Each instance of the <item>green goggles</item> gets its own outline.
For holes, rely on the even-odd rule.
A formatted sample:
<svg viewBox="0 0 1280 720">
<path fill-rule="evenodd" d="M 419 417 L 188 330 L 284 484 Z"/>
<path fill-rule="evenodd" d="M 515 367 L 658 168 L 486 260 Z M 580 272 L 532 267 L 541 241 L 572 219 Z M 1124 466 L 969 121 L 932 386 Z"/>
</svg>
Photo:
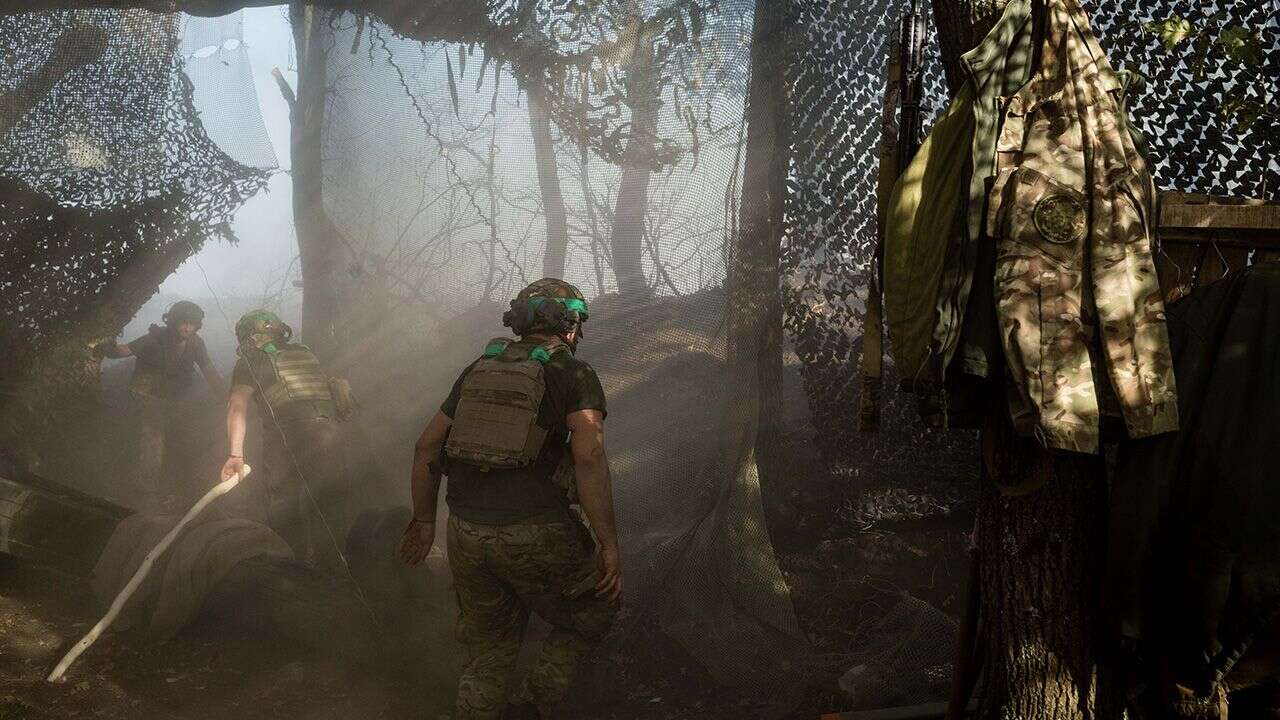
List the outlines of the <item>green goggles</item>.
<svg viewBox="0 0 1280 720">
<path fill-rule="evenodd" d="M 559 303 L 564 306 L 566 310 L 577 312 L 580 316 L 580 320 L 587 320 L 589 316 L 588 312 L 587 305 L 583 300 L 572 298 L 530 298 L 529 303 L 531 308 L 536 308 L 540 306 L 547 300 L 552 300 Z"/>
</svg>

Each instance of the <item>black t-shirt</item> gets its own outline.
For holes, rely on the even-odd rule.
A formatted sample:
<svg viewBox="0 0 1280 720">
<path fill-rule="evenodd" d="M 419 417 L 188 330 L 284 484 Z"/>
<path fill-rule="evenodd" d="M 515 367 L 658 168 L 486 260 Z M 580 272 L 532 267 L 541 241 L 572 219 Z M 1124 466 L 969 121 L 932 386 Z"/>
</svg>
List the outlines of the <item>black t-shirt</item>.
<svg viewBox="0 0 1280 720">
<path fill-rule="evenodd" d="M 551 483 L 550 475 L 560 454 L 567 451 L 567 415 L 582 410 L 607 412 L 604 392 L 596 373 L 590 365 L 578 359 L 566 349 L 556 353 L 544 366 L 546 391 L 538 412 L 537 424 L 550 430 L 539 462 L 526 468 L 482 470 L 476 466 L 462 461 L 450 461 L 447 500 L 451 512 L 466 521 L 484 524 L 511 524 L 567 508 L 564 492 Z M 455 417 L 463 381 L 474 363 L 457 378 L 448 398 L 441 407 L 441 411 L 451 418 Z"/>
<path fill-rule="evenodd" d="M 212 366 L 203 338 L 194 333 L 183 342 L 179 340 L 177 334 L 167 328 L 153 325 L 148 333 L 128 343 L 129 348 L 136 360 L 131 389 L 143 394 L 168 399 L 179 397 L 193 382 L 193 365 L 204 369 Z"/>
</svg>

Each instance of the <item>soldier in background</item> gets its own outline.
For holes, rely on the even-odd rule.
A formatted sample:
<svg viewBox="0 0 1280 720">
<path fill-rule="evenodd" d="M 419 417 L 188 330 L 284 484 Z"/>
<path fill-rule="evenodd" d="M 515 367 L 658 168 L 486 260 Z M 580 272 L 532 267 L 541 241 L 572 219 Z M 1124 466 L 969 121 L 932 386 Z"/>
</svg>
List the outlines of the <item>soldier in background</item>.
<svg viewBox="0 0 1280 720">
<path fill-rule="evenodd" d="M 574 355 L 588 311 L 582 295 L 574 286 L 556 279 L 543 279 L 522 290 L 503 319 L 521 338 L 492 340 L 481 357 L 461 374 L 447 400 L 429 423 L 416 444 L 412 475 L 414 517 L 403 536 L 399 555 L 412 566 L 425 560 L 434 542 L 440 476 L 449 475 L 447 553 L 459 604 L 458 635 L 467 652 L 458 688 L 455 720 L 495 720 L 499 718 L 551 718 L 566 694 L 578 665 L 601 640 L 615 618 L 622 581 L 603 426 L 606 412 L 603 389 L 594 370 Z M 508 705 L 507 688 L 530 612 L 534 612 L 554 626 L 536 663 Z M 552 480 L 563 457 L 573 462 L 578 500 L 599 542 L 593 556 L 591 538 L 570 507 L 567 492 Z"/>
<path fill-rule="evenodd" d="M 227 411 L 229 455 L 220 473 L 224 481 L 243 469 L 249 401 L 256 400 L 262 424 L 263 456 L 246 492 L 260 494 L 267 524 L 285 539 L 299 561 L 335 572 L 341 570 L 336 541 L 346 530 L 349 490 L 345 459 L 338 426 L 352 410 L 346 381 L 329 378 L 313 352 L 304 345 L 291 342 L 292 329 L 270 310 L 258 309 L 243 315 L 235 326 L 239 357 L 233 372 Z"/>
<path fill-rule="evenodd" d="M 131 395 L 139 412 L 138 450 L 136 464 L 136 480 L 147 504 L 162 509 L 173 502 L 176 490 L 169 484 L 162 484 L 167 432 L 174 418 L 175 403 L 189 391 L 193 382 L 193 367 L 199 367 L 213 395 L 218 396 L 225 392 L 223 379 L 211 363 L 205 343 L 198 333 L 205 314 L 197 304 L 183 300 L 174 303 L 163 316 L 164 326 L 152 324 L 146 334 L 125 344 L 109 340 L 94 347 L 96 356 L 116 359 L 134 356 L 136 361 L 130 385 Z"/>
</svg>

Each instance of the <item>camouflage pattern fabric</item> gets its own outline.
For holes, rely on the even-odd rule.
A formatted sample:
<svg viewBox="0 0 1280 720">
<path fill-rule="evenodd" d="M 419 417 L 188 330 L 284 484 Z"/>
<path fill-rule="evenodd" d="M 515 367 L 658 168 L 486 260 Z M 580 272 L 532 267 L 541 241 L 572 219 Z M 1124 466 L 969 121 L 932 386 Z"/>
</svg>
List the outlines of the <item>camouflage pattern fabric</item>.
<svg viewBox="0 0 1280 720">
<path fill-rule="evenodd" d="M 553 626 L 531 671 L 512 695 L 511 703 L 536 703 L 543 717 L 554 717 L 555 708 L 565 697 L 577 667 L 609 630 L 618 606 L 594 596 L 595 567 L 584 529 L 569 522 L 482 526 L 451 515 L 447 530 L 448 555 L 459 603 L 458 636 L 467 653 L 459 682 L 455 720 L 495 720 L 501 717 L 508 700 L 507 681 L 514 668 L 531 610 Z"/>
<path fill-rule="evenodd" d="M 254 517 L 260 517 L 288 543 L 300 561 L 310 563 L 327 572 L 340 576 L 344 572 L 334 538 L 345 538 L 349 523 L 350 481 L 342 439 L 336 422 L 323 418 L 283 423 L 284 439 L 268 418 L 264 420 L 264 439 L 261 471 L 251 474 L 248 481 L 255 503 L 263 510 Z"/>
<path fill-rule="evenodd" d="M 140 393 L 133 393 L 132 398 L 138 411 L 139 424 L 137 438 L 137 454 L 135 462 L 135 476 L 138 489 L 151 500 L 161 491 L 167 433 L 172 418 L 171 403 L 164 399 Z"/>
<path fill-rule="evenodd" d="M 998 173 L 989 204 L 989 233 L 997 238 L 996 303 L 1013 389 L 1009 396 L 1015 427 L 1051 448 L 1092 453 L 1098 449 L 1099 403 L 1094 381 L 1095 357 L 1104 362 L 1131 437 L 1138 438 L 1178 429 L 1174 379 L 1163 305 L 1152 258 L 1155 189 L 1145 161 L 1135 146 L 1123 108 L 1123 87 L 1090 31 L 1086 14 L 1071 0 L 1049 2 L 1042 62 L 1033 80 L 1006 101 L 996 147 Z"/>
</svg>

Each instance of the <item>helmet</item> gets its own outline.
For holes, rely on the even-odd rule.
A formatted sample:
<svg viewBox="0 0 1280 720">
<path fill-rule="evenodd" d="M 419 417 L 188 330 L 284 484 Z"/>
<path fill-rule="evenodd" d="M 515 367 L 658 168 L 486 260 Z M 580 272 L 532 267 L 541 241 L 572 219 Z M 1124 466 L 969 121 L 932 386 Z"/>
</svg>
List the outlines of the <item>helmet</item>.
<svg viewBox="0 0 1280 720">
<path fill-rule="evenodd" d="M 183 300 L 173 303 L 162 317 L 164 323 L 171 328 L 184 323 L 190 323 L 201 327 L 205 312 L 194 302 Z"/>
<path fill-rule="evenodd" d="M 242 345 L 249 341 L 256 346 L 260 347 L 268 343 L 280 340 L 288 342 L 292 335 L 292 328 L 281 320 L 277 314 L 269 310 L 263 309 L 255 309 L 242 316 L 236 324 L 235 329 L 237 339 Z"/>
<path fill-rule="evenodd" d="M 542 330 L 563 334 L 580 329 L 580 324 L 589 318 L 585 297 L 578 288 L 562 280 L 551 278 L 544 278 L 533 283 L 523 289 L 511 303 L 511 309 L 503 314 L 503 324 L 513 329 L 517 334 L 524 335 L 537 330 Z"/>
</svg>

